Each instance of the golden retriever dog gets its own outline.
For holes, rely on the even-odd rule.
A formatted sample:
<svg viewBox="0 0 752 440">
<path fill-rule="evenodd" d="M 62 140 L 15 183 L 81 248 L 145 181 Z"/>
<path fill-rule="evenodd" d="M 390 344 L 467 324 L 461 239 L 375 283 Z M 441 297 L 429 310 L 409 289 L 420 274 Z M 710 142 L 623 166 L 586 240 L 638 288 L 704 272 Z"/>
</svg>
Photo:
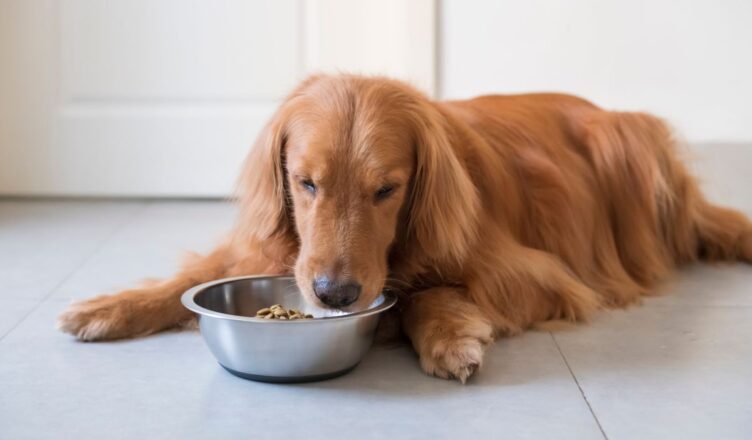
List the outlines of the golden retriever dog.
<svg viewBox="0 0 752 440">
<path fill-rule="evenodd" d="M 486 96 L 464 101 L 434 102 L 404 83 L 383 78 L 348 75 L 309 77 L 287 97 L 261 133 L 241 172 L 240 216 L 228 239 L 206 256 L 195 256 L 172 278 L 110 296 L 102 296 L 72 305 L 60 318 L 60 329 L 88 342 L 142 336 L 180 325 L 194 317 L 179 303 L 182 292 L 196 284 L 226 276 L 293 273 L 304 296 L 314 304 L 354 311 L 367 307 L 384 289 L 398 290 L 401 330 L 410 340 L 426 373 L 463 382 L 481 366 L 485 347 L 495 339 L 551 320 L 584 321 L 601 307 L 622 307 L 636 302 L 678 265 L 700 259 L 752 261 L 752 222 L 741 213 L 708 203 L 680 159 L 677 145 L 665 123 L 649 114 L 606 111 L 578 97 L 556 94 Z"/>
</svg>

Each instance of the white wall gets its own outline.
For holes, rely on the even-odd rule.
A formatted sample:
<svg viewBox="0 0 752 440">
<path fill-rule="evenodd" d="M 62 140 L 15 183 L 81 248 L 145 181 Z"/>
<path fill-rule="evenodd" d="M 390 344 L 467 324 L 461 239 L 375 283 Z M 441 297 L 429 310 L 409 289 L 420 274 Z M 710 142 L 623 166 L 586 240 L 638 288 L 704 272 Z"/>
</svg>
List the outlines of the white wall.
<svg viewBox="0 0 752 440">
<path fill-rule="evenodd" d="M 439 78 L 441 97 L 459 98 L 488 93 L 514 93 L 530 91 L 562 91 L 581 95 L 605 107 L 632 110 L 648 110 L 669 119 L 685 139 L 695 142 L 719 141 L 736 142 L 752 142 L 752 0 L 636 0 L 626 1 L 604 0 L 443 0 L 440 9 L 441 46 Z"/>
</svg>

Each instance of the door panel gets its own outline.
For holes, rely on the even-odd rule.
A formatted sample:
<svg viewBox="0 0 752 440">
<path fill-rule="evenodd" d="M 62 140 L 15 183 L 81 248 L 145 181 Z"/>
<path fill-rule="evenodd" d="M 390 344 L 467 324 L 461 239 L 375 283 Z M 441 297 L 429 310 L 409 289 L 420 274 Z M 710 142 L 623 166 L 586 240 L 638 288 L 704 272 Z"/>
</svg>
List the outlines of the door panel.
<svg viewBox="0 0 752 440">
<path fill-rule="evenodd" d="M 171 100 L 199 104 L 207 100 L 241 100 L 276 99 L 292 87 L 299 75 L 300 44 L 299 5 L 295 0 L 247 1 L 243 0 L 203 1 L 167 0 L 133 0 L 100 2 L 85 0 L 69 0 L 62 3 L 60 26 L 62 73 L 62 94 L 66 103 L 82 100 L 92 101 Z"/>
<path fill-rule="evenodd" d="M 352 71 L 396 76 L 432 90 L 434 69 L 433 46 L 424 44 L 434 39 L 434 0 L 403 2 L 399 0 L 204 0 L 35 0 L 3 0 L 0 6 L 0 195 L 168 196 L 209 197 L 230 195 L 239 168 L 259 130 L 292 87 L 309 72 Z M 384 38 L 386 28 L 397 34 Z"/>
</svg>

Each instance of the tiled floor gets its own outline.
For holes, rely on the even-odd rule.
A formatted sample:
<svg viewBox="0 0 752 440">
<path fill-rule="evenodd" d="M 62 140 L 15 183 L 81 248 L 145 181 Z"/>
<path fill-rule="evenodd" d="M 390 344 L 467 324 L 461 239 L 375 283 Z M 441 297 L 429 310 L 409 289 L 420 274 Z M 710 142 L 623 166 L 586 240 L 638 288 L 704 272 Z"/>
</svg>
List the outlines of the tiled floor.
<svg viewBox="0 0 752 440">
<path fill-rule="evenodd" d="M 743 265 L 687 267 L 663 288 L 667 296 L 646 300 L 643 307 L 601 313 L 592 324 L 556 333 L 531 332 L 495 343 L 480 374 L 466 386 L 423 376 L 409 347 L 375 347 L 354 373 L 330 381 L 301 385 L 270 385 L 241 380 L 224 372 L 215 362 L 196 332 L 171 332 L 144 339 L 112 343 L 82 344 L 54 329 L 55 318 L 71 300 L 126 287 L 146 276 L 168 275 L 175 267 L 181 250 L 207 250 L 231 224 L 234 207 L 218 202 L 5 201 L 0 204 L 0 439 L 75 438 L 131 439 L 248 438 L 396 439 L 603 438 L 615 439 L 690 438 L 752 438 L 752 267 Z M 717 176 L 709 191 L 752 214 L 752 192 L 726 191 Z M 722 178 L 743 181 L 743 177 L 734 173 Z"/>
</svg>

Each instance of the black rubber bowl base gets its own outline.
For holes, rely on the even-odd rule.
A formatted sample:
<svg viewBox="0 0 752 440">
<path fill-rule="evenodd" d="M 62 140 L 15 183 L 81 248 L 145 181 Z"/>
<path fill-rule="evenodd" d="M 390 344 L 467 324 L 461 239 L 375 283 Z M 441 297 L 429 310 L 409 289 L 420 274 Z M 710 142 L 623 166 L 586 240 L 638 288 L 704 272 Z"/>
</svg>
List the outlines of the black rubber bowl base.
<svg viewBox="0 0 752 440">
<path fill-rule="evenodd" d="M 230 373 L 241 378 L 260 382 L 273 383 L 300 383 L 320 381 L 326 380 L 341 376 L 350 372 L 357 366 L 357 364 L 342 370 L 330 373 L 316 375 L 287 377 L 289 376 L 270 376 L 250 374 L 237 371 L 225 366 L 220 363 L 221 366 Z"/>
</svg>

